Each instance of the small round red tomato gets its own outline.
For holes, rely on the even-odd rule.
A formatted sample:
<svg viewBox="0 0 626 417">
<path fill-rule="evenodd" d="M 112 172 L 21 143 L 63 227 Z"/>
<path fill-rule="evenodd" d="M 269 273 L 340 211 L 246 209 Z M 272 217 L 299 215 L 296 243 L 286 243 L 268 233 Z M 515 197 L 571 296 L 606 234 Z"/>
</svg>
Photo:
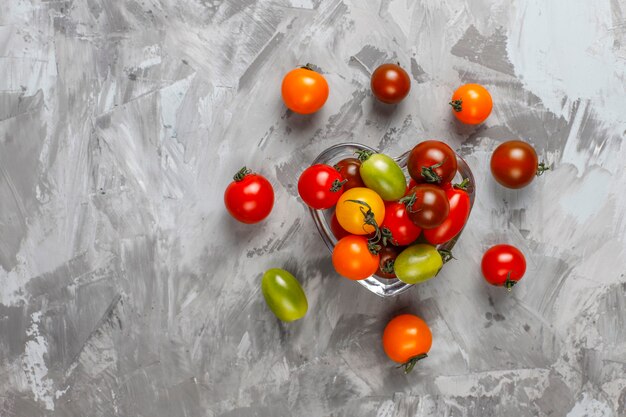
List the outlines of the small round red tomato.
<svg viewBox="0 0 626 417">
<path fill-rule="evenodd" d="M 338 171 L 329 165 L 321 164 L 315 164 L 304 171 L 301 175 L 298 182 L 298 192 L 303 201 L 311 208 L 320 210 L 332 207 L 337 203 L 343 192 L 343 179 Z"/>
<path fill-rule="evenodd" d="M 448 199 L 443 189 L 433 184 L 419 184 L 409 191 L 411 192 L 406 196 L 399 200 L 406 205 L 408 216 L 415 225 L 423 229 L 432 229 L 442 224 L 448 216 L 450 208 Z"/>
<path fill-rule="evenodd" d="M 382 278 L 389 279 L 396 278 L 394 267 L 395 260 L 399 254 L 399 249 L 394 246 L 383 246 L 379 253 L 379 267 L 375 274 Z"/>
<path fill-rule="evenodd" d="M 493 104 L 491 95 L 483 86 L 476 84 L 466 84 L 457 89 L 453 95 L 449 104 L 452 105 L 453 113 L 457 119 L 463 123 L 470 124 L 478 124 L 483 122 L 490 114 L 492 110 Z"/>
<path fill-rule="evenodd" d="M 409 218 L 406 206 L 402 203 L 398 202 L 390 202 L 385 205 L 385 217 L 381 226 L 382 229 L 386 228 L 391 234 L 391 239 L 397 246 L 405 246 L 414 242 L 419 236 L 421 232 L 421 228 L 414 224 L 412 220 Z"/>
<path fill-rule="evenodd" d="M 329 94 L 329 89 L 327 81 L 321 74 L 306 66 L 294 69 L 285 75 L 282 84 L 282 97 L 285 104 L 289 109 L 297 113 L 304 114 L 308 114 L 316 112 L 323 106 L 327 99 Z"/>
<path fill-rule="evenodd" d="M 346 278 L 353 280 L 359 280 L 367 278 L 374 274 L 378 268 L 379 264 L 379 255 L 371 253 L 369 249 L 368 239 L 363 236 L 350 235 L 345 237 L 338 241 L 334 248 L 332 256 L 332 262 L 336 272 Z"/>
<path fill-rule="evenodd" d="M 411 177 L 418 183 L 429 183 L 444 184 L 452 181 L 457 171 L 457 160 L 455 152 L 446 144 L 440 141 L 433 140 L 429 140 L 420 143 L 413 148 L 409 156 L 407 164 L 408 171 Z"/>
<path fill-rule="evenodd" d="M 388 357 L 395 362 L 403 364 L 405 373 L 410 373 L 418 361 L 426 357 L 432 345 L 432 334 L 430 329 L 426 323 L 419 317 L 409 314 L 404 314 L 393 318 L 387 325 L 382 336 L 383 347 Z"/>
<path fill-rule="evenodd" d="M 344 229 L 343 228 L 339 223 L 337 218 L 336 213 L 333 213 L 331 220 L 330 227 L 333 234 L 336 238 L 338 240 L 342 239 L 343 237 L 351 235 L 351 234 Z"/>
<path fill-rule="evenodd" d="M 267 217 L 270 213 L 273 207 L 274 201 L 274 193 L 272 185 L 266 178 L 258 174 L 254 174 L 244 166 L 233 178 L 235 180 L 229 184 L 224 193 L 224 199 L 225 205 L 229 213 L 237 220 L 243 223 L 251 224 L 259 222 Z"/>
<path fill-rule="evenodd" d="M 424 231 L 424 236 L 429 243 L 436 245 L 448 242 L 458 235 L 465 225 L 470 213 L 471 204 L 469 196 L 466 191 L 468 181 L 464 180 L 462 183 L 454 186 L 447 184 L 442 187 L 446 194 L 450 207 L 448 216 L 441 225 Z"/>
<path fill-rule="evenodd" d="M 535 149 L 529 144 L 525 142 L 517 140 L 503 142 L 493 152 L 490 165 L 492 173 L 497 182 L 506 187 L 516 189 L 524 187 L 531 183 L 535 177 L 540 175 L 549 168 L 545 167 L 544 163 L 538 163 L 538 158 Z"/>
<path fill-rule="evenodd" d="M 526 270 L 526 263 L 524 255 L 520 250 L 513 246 L 505 244 L 500 244 L 494 246 L 487 250 L 483 256 L 481 266 L 482 272 L 486 280 L 491 284 L 497 286 L 503 286 L 510 290 L 523 276 Z"/>
<path fill-rule="evenodd" d="M 334 168 L 339 172 L 346 182 L 343 187 L 343 190 L 346 191 L 353 188 L 362 187 L 366 187 L 361 177 L 360 173 L 361 161 L 356 158 L 347 158 L 342 160 L 335 164 Z"/>
<path fill-rule="evenodd" d="M 372 75 L 371 80 L 371 86 L 374 96 L 379 100 L 388 104 L 396 104 L 403 100 L 409 93 L 411 84 L 409 76 L 405 70 L 398 65 L 394 64 L 383 64 L 376 69 Z"/>
</svg>

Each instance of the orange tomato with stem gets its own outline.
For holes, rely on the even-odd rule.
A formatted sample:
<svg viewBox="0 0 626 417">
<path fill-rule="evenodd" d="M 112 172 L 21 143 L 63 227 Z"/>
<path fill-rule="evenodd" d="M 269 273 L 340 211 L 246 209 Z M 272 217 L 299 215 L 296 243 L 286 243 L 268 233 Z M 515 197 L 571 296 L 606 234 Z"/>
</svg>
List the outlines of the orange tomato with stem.
<svg viewBox="0 0 626 417">
<path fill-rule="evenodd" d="M 366 235 L 377 232 L 378 227 L 383 221 L 385 217 L 385 207 L 384 202 L 380 196 L 372 190 L 364 187 L 355 187 L 343 193 L 337 202 L 335 214 L 338 222 L 344 230 L 352 234 L 359 235 Z"/>
<path fill-rule="evenodd" d="M 332 256 L 332 262 L 335 269 L 342 276 L 352 280 L 359 280 L 367 278 L 375 273 L 379 266 L 379 254 L 373 254 L 370 250 L 370 245 L 367 238 L 363 236 L 350 235 L 341 239 L 335 246 Z"/>
<path fill-rule="evenodd" d="M 409 373 L 414 368 L 418 361 L 426 358 L 429 351 L 432 345 L 432 334 L 427 324 L 420 318 L 414 315 L 408 314 L 403 314 L 392 319 L 387 325 L 384 331 L 382 341 L 385 352 L 390 359 L 400 364 L 404 369 L 405 373 Z"/>
<path fill-rule="evenodd" d="M 489 92 L 482 86 L 478 84 L 466 84 L 457 89 L 453 95 L 450 104 L 453 110 L 453 113 L 457 119 L 463 123 L 475 125 L 483 122 L 491 113 L 493 106 L 492 98 Z"/>
<path fill-rule="evenodd" d="M 294 112 L 302 114 L 310 114 L 319 110 L 325 103 L 329 94 L 329 89 L 327 81 L 320 73 L 315 71 L 307 65 L 294 69 L 285 75 L 281 87 L 283 101 L 288 108 Z"/>
</svg>

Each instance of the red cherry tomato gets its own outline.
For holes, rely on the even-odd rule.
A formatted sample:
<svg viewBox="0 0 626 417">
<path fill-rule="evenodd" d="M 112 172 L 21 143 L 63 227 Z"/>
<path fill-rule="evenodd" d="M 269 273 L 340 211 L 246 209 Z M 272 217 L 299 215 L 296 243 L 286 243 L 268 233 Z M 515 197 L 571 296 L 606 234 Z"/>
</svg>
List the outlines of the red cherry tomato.
<svg viewBox="0 0 626 417">
<path fill-rule="evenodd" d="M 351 234 L 341 227 L 337 219 L 336 213 L 333 213 L 331 220 L 331 222 L 330 227 L 333 234 L 336 238 L 337 240 L 341 240 L 344 237 L 351 235 Z"/>
<path fill-rule="evenodd" d="M 425 230 L 424 235 L 427 241 L 434 245 L 445 243 L 451 240 L 458 235 L 465 225 L 470 212 L 470 198 L 464 188 L 466 185 L 466 179 L 460 184 L 460 188 L 447 184 L 443 186 L 445 192 L 448 199 L 450 208 L 448 216 L 441 225 L 434 228 Z"/>
<path fill-rule="evenodd" d="M 388 104 L 396 104 L 403 100 L 409 93 L 411 83 L 410 78 L 404 69 L 395 64 L 383 64 L 376 69 L 372 75 L 371 82 L 372 92 L 377 99 Z"/>
<path fill-rule="evenodd" d="M 245 166 L 233 177 L 234 181 L 229 184 L 224 193 L 224 199 L 225 205 L 229 213 L 237 220 L 243 223 L 251 224 L 259 222 L 267 217 L 270 213 L 273 207 L 274 199 L 274 193 L 272 185 L 267 179 L 260 175 L 251 173 Z"/>
<path fill-rule="evenodd" d="M 494 246 L 487 250 L 483 256 L 481 266 L 484 277 L 491 284 L 497 286 L 503 286 L 510 290 L 523 276 L 526 270 L 526 262 L 523 253 L 513 246 L 504 244 L 500 244 Z"/>
<path fill-rule="evenodd" d="M 400 201 L 406 205 L 408 216 L 414 224 L 423 229 L 429 229 L 434 228 L 442 224 L 448 216 L 450 207 L 446 194 L 442 188 L 432 184 L 419 184 L 410 191 L 409 195 L 403 197 Z"/>
<path fill-rule="evenodd" d="M 421 232 L 421 228 L 414 224 L 412 220 L 409 218 L 406 206 L 402 203 L 398 202 L 390 202 L 385 205 L 385 217 L 381 226 L 382 229 L 386 228 L 391 234 L 392 242 L 399 246 L 405 246 L 414 242 L 419 236 Z"/>
<path fill-rule="evenodd" d="M 306 169 L 301 175 L 298 182 L 298 192 L 303 201 L 311 208 L 320 210 L 329 208 L 334 206 L 343 193 L 343 179 L 339 172 L 329 165 L 317 164 Z"/>
<path fill-rule="evenodd" d="M 341 175 L 347 182 L 343 185 L 343 190 L 346 191 L 352 188 L 365 187 L 365 185 L 361 177 L 360 173 L 361 161 L 356 158 L 347 158 L 338 162 L 334 167 Z"/>
<path fill-rule="evenodd" d="M 382 278 L 389 279 L 397 278 L 396 277 L 394 269 L 394 264 L 395 260 L 399 254 L 399 249 L 393 246 L 383 246 L 379 253 L 379 257 L 380 257 L 378 269 L 375 274 Z"/>
<path fill-rule="evenodd" d="M 420 143 L 413 148 L 409 156 L 407 164 L 408 171 L 411 177 L 418 183 L 429 183 L 444 184 L 452 181 L 457 171 L 457 160 L 455 152 L 446 144 L 440 141 L 433 140 L 429 140 Z"/>
<path fill-rule="evenodd" d="M 506 187 L 516 189 L 524 187 L 531 183 L 535 177 L 543 174 L 543 172 L 549 169 L 544 163 L 538 163 L 538 158 L 535 149 L 529 144 L 525 142 L 517 140 L 503 142 L 495 150 L 492 155 L 490 165 L 492 173 L 497 182 Z"/>
</svg>

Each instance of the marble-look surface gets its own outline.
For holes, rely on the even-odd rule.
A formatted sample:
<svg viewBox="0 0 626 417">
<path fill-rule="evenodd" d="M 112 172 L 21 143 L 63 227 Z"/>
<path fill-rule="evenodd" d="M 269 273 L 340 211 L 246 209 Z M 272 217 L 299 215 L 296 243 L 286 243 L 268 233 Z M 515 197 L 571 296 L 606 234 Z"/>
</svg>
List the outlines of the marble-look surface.
<svg viewBox="0 0 626 417">
<path fill-rule="evenodd" d="M 83 416 L 569 416 L 616 417 L 626 415 L 626 193 L 626 117 L 626 0 L 327 0 L 5 0 L 0 3 L 0 411 L 2 417 Z M 383 300 L 334 273 L 329 255 L 295 190 L 297 175 L 324 147 L 353 140 L 397 154 L 426 138 L 444 139 L 468 160 L 477 178 L 478 201 L 452 261 L 437 278 L 395 299 Z M 396 370 L 383 351 L 379 339 L 387 319 L 400 312 L 412 312 L 425 318 L 435 333 L 431 354 L 409 377 Z M 221 195 L 234 172 L 244 164 L 269 177 L 276 190 L 276 206 L 269 220 L 253 227 L 236 223 L 225 212 Z M 555 169 L 521 192 L 497 186 L 487 170 L 490 153 L 502 140 L 527 139 Z M 283 73 L 308 61 L 322 69 L 332 89 L 324 109 L 310 118 L 287 113 L 278 94 Z M 305 320 L 281 325 L 266 308 L 260 290 L 261 273 L 271 267 L 284 267 L 301 279 L 311 304 Z M 482 251 L 500 241 L 522 248 L 529 262 L 528 274 L 512 294 L 484 284 L 478 267 Z M 447 104 L 453 89 L 464 82 L 481 82 L 494 94 L 494 113 L 482 127 L 464 127 L 455 122 Z M 409 69 L 413 84 L 409 99 L 394 108 L 374 103 L 369 88 L 369 71 L 384 61 L 397 61 Z"/>
</svg>

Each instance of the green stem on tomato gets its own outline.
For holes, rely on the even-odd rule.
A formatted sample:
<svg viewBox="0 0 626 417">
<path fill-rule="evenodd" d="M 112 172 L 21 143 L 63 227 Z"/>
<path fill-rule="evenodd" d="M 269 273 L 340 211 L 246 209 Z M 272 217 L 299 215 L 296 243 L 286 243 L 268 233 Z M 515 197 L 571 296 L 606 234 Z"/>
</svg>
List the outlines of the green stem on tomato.
<svg viewBox="0 0 626 417">
<path fill-rule="evenodd" d="M 462 110 L 462 103 L 463 103 L 462 99 L 457 99 L 459 100 L 453 100 L 449 102 L 449 105 L 451 105 L 454 111 L 457 112 L 461 112 Z"/>
<path fill-rule="evenodd" d="M 360 210 L 364 217 L 363 230 L 367 232 L 365 226 L 369 225 L 375 228 L 375 233 L 373 237 L 368 240 L 368 249 L 372 254 L 377 255 L 382 248 L 378 243 L 380 242 L 381 238 L 381 231 L 375 219 L 375 216 L 370 206 L 366 202 L 359 200 L 346 200 L 346 202 L 350 202 L 355 203 L 361 205 Z"/>
<path fill-rule="evenodd" d="M 540 162 L 537 169 L 536 176 L 540 176 L 544 174 L 547 171 L 551 169 L 548 165 L 547 167 L 544 162 Z"/>
<path fill-rule="evenodd" d="M 397 368 L 404 368 L 404 373 L 406 374 L 410 373 L 418 362 L 423 359 L 428 357 L 427 353 L 423 353 L 411 358 L 406 362 L 398 366 Z"/>
<path fill-rule="evenodd" d="M 443 264 L 447 263 L 448 262 L 453 259 L 455 259 L 451 251 L 452 250 L 442 249 L 438 249 L 438 251 L 442 259 Z"/>
<path fill-rule="evenodd" d="M 340 191 L 343 185 L 349 181 L 347 180 L 340 181 L 336 179 L 337 180 L 334 180 L 331 186 L 330 191 L 334 193 Z"/>
<path fill-rule="evenodd" d="M 246 175 L 252 174 L 251 173 L 252 171 L 248 169 L 248 168 L 244 166 L 233 176 L 233 180 L 237 182 L 242 181 Z"/>
<path fill-rule="evenodd" d="M 505 281 L 504 286 L 510 293 L 513 287 L 517 282 L 518 281 L 512 280 L 511 279 L 511 271 L 509 271 L 507 275 L 507 277 Z"/>
<path fill-rule="evenodd" d="M 454 183 L 453 188 L 459 189 L 465 191 L 467 191 L 468 186 L 470 185 L 470 181 L 469 178 L 464 178 L 462 182 L 457 184 L 455 184 Z"/>
<path fill-rule="evenodd" d="M 373 152 L 368 150 L 362 149 L 363 150 L 359 150 L 355 151 L 355 154 L 360 161 L 363 162 L 365 161 L 375 153 Z"/>
<path fill-rule="evenodd" d="M 395 273 L 394 264 L 395 266 L 395 260 L 393 259 L 388 259 L 384 264 L 380 264 L 380 269 L 383 273 L 387 274 L 391 274 Z"/>
<path fill-rule="evenodd" d="M 446 159 L 436 164 L 429 166 L 423 166 L 421 169 L 421 174 L 424 179 L 429 183 L 440 183 L 443 179 L 436 173 L 435 169 L 441 167 L 445 163 Z"/>
</svg>

